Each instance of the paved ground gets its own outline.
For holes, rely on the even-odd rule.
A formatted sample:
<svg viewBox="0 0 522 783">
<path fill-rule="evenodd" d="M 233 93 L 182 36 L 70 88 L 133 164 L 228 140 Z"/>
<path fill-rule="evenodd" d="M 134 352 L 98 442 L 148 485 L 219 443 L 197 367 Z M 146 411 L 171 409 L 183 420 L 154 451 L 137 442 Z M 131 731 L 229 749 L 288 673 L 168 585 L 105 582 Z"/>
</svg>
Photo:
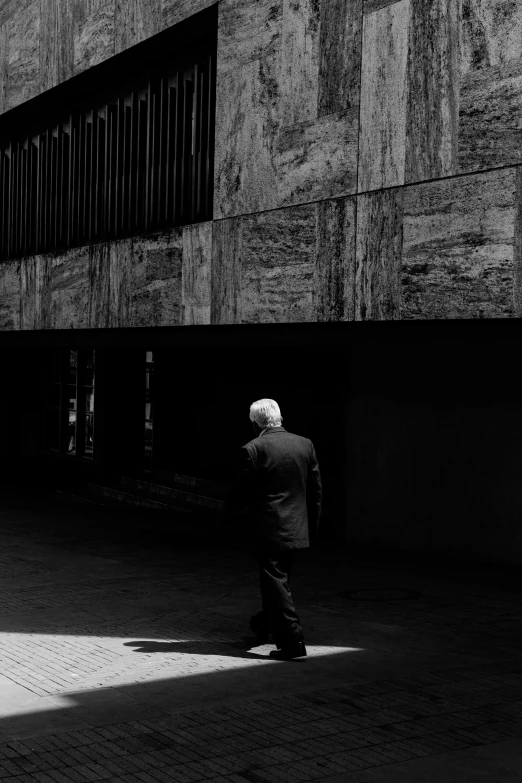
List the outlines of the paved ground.
<svg viewBox="0 0 522 783">
<path fill-rule="evenodd" d="M 134 530 L 135 518 L 112 512 L 11 498 L 0 494 L 0 781 L 54 783 L 97 781 L 271 783 L 301 781 L 408 783 L 424 781 L 522 781 L 522 589 L 471 573 L 441 573 L 441 569 L 386 565 L 353 552 L 309 550 L 296 565 L 293 589 L 307 638 L 308 659 L 281 663 L 267 658 L 270 647 L 249 648 L 247 620 L 259 607 L 256 566 L 246 553 L 151 541 L 150 529 Z M 348 599 L 338 593 L 353 591 Z"/>
</svg>

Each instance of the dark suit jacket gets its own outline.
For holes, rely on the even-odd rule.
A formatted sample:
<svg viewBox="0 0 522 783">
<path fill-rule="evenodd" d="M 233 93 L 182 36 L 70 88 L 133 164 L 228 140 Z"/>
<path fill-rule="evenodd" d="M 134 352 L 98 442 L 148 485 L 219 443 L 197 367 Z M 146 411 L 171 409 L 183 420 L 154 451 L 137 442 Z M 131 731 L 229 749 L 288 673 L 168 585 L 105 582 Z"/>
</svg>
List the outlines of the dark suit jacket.
<svg viewBox="0 0 522 783">
<path fill-rule="evenodd" d="M 304 437 L 288 432 L 282 427 L 272 427 L 240 449 L 239 462 L 233 484 L 224 505 L 224 521 L 226 526 L 243 507 L 248 506 L 249 515 L 245 523 L 248 527 L 245 538 L 259 551 L 280 551 L 308 547 L 310 538 L 316 536 L 321 510 L 322 487 L 318 462 L 312 442 Z"/>
</svg>

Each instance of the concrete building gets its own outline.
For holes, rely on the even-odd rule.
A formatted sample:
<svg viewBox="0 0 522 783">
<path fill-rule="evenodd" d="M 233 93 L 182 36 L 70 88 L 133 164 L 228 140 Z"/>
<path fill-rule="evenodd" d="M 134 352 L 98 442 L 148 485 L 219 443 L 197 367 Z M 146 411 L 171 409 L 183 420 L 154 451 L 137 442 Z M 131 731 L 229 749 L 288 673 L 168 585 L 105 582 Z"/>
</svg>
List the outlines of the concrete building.
<svg viewBox="0 0 522 783">
<path fill-rule="evenodd" d="M 522 561 L 521 406 L 518 376 L 518 320 L 521 314 L 522 182 L 522 2 L 495 0 L 69 0 L 0 0 L 0 301 L 2 453 L 4 475 L 23 481 L 116 485 L 121 475 L 173 486 L 175 473 L 210 481 L 227 481 L 234 450 L 249 438 L 248 404 L 267 395 L 279 401 L 286 426 L 315 440 L 325 479 L 325 537 L 397 547 L 429 548 L 517 562 Z M 213 448 L 215 430 L 230 446 Z"/>
</svg>

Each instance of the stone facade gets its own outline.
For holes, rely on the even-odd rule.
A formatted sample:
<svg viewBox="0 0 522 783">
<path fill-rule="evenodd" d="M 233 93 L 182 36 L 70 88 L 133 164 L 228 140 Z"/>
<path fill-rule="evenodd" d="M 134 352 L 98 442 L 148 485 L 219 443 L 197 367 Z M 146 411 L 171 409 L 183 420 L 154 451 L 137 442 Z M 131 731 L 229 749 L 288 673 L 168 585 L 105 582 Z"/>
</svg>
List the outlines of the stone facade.
<svg viewBox="0 0 522 783">
<path fill-rule="evenodd" d="M 0 330 L 24 329 L 365 320 L 513 318 L 522 315 L 520 288 L 522 125 L 522 0 L 291 0 L 219 0 L 214 221 L 210 223 L 3 264 L 0 268 Z M 207 0 L 0 0 L 0 113 L 9 109 L 213 4 Z"/>
<path fill-rule="evenodd" d="M 0 267 L 3 282 L 0 299 L 0 324 L 2 329 L 69 329 L 141 326 L 157 326 L 210 323 L 210 283 L 212 223 L 201 223 L 166 232 L 77 248 L 58 253 L 32 257 Z"/>
</svg>

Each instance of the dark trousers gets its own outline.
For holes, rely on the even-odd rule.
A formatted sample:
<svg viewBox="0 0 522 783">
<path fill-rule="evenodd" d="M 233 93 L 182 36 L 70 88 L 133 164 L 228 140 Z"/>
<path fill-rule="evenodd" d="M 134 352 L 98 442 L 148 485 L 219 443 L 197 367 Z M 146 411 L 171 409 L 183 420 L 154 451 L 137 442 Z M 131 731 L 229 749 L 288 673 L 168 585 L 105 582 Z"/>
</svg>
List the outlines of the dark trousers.
<svg viewBox="0 0 522 783">
<path fill-rule="evenodd" d="M 271 632 L 275 645 L 280 648 L 297 641 L 303 641 L 304 637 L 295 608 L 289 586 L 289 578 L 295 557 L 296 549 L 277 553 L 256 553 L 256 557 L 259 567 L 261 593 L 262 601 L 262 611 L 254 618 L 257 628 Z"/>
</svg>

